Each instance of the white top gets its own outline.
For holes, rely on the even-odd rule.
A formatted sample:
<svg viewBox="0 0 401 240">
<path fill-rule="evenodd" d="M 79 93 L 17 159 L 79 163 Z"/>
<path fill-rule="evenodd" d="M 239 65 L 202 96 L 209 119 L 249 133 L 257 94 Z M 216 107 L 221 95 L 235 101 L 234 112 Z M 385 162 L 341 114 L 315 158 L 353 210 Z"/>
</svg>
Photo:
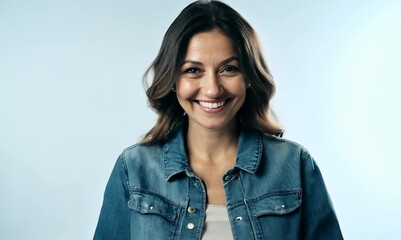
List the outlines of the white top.
<svg viewBox="0 0 401 240">
<path fill-rule="evenodd" d="M 208 204 L 206 210 L 206 218 L 204 226 L 202 240 L 217 240 L 215 239 L 224 240 L 232 240 L 233 238 L 230 225 L 226 206 L 222 205 L 214 205 Z"/>
</svg>

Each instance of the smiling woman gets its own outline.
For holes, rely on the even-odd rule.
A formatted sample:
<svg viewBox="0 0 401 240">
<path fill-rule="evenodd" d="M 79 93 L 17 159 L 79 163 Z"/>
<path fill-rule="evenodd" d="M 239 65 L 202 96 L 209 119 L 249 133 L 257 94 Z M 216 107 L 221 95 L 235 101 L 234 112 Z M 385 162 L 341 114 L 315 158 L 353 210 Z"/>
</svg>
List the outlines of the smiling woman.
<svg viewBox="0 0 401 240">
<path fill-rule="evenodd" d="M 237 119 L 235 117 L 244 102 L 246 94 L 246 86 L 244 77 L 240 69 L 238 58 L 230 38 L 217 29 L 211 31 L 199 33 L 193 36 L 189 42 L 186 53 L 177 82 L 176 88 L 178 101 L 182 108 L 188 116 L 188 129 L 201 128 L 220 130 L 224 128 L 229 131 L 235 132 Z"/>
<path fill-rule="evenodd" d="M 153 80 L 146 93 L 151 106 L 159 115 L 157 123 L 145 136 L 142 142 L 124 150 L 118 159 L 106 188 L 103 205 L 94 239 L 101 239 L 342 239 L 340 228 L 318 167 L 306 149 L 296 143 L 280 138 L 282 131 L 269 120 L 269 102 L 275 90 L 273 79 L 267 66 L 254 30 L 237 12 L 227 5 L 217 1 L 197 1 L 185 8 L 168 29 L 164 37 L 160 51 L 147 73 L 153 72 Z"/>
<path fill-rule="evenodd" d="M 151 72 L 155 75 L 146 93 L 151 106 L 159 116 L 157 124 L 145 135 L 144 143 L 156 143 L 167 139 L 168 132 L 180 126 L 187 120 L 181 117 L 185 112 L 179 104 L 175 95 L 171 90 L 175 88 L 178 76 L 183 70 L 181 65 L 191 60 L 193 64 L 195 59 L 186 59 L 187 49 L 190 41 L 194 42 L 193 36 L 216 29 L 228 38 L 224 40 L 231 45 L 230 52 L 236 53 L 231 57 L 235 56 L 240 70 L 248 85 L 253 87 L 249 89 L 243 105 L 238 111 L 237 118 L 244 125 L 255 130 L 274 135 L 282 135 L 282 129 L 269 119 L 269 102 L 275 91 L 273 78 L 264 58 L 261 47 L 256 34 L 247 21 L 237 12 L 228 6 L 217 1 L 201 1 L 187 6 L 171 25 L 165 35 L 158 55 L 144 76 Z M 191 72 L 201 70 L 198 63 L 197 68 L 186 69 Z M 207 51 L 195 45 L 191 50 Z M 213 45 L 219 43 L 213 40 Z"/>
</svg>

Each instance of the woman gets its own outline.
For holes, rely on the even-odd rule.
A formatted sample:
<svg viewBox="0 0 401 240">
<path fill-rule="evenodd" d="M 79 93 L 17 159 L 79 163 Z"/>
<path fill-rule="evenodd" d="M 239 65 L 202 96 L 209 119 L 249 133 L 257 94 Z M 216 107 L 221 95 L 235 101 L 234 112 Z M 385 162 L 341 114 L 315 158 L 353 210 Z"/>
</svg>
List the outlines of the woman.
<svg viewBox="0 0 401 240">
<path fill-rule="evenodd" d="M 281 138 L 281 130 L 268 119 L 269 103 L 275 89 L 272 77 L 264 59 L 254 30 L 235 10 L 218 1 L 198 1 L 187 6 L 174 21 L 165 34 L 160 51 L 148 71 L 153 73 L 153 81 L 147 91 L 150 105 L 159 115 L 157 123 L 145 136 L 142 143 L 127 148 L 119 157 L 107 185 L 102 208 L 94 239 L 342 239 L 340 228 L 319 170 L 309 153 L 299 145 Z"/>
</svg>

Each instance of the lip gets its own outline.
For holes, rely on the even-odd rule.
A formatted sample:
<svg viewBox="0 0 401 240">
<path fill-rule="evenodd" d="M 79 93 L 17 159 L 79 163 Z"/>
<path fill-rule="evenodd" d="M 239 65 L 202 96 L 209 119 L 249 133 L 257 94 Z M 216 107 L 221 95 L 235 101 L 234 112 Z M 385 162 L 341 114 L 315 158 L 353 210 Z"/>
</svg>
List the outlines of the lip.
<svg viewBox="0 0 401 240">
<path fill-rule="evenodd" d="M 210 113 L 216 113 L 220 112 L 224 110 L 226 105 L 229 100 L 230 99 L 224 99 L 226 100 L 213 101 L 209 101 L 197 100 L 193 101 L 199 106 L 199 108 L 205 112 Z"/>
</svg>

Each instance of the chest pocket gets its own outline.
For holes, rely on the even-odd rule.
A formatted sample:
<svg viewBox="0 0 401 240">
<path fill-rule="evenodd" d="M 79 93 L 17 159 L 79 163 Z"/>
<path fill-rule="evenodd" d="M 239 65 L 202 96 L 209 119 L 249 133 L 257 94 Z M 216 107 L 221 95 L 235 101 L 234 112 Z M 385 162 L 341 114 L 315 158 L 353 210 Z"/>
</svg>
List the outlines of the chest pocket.
<svg viewBox="0 0 401 240">
<path fill-rule="evenodd" d="M 300 232 L 300 211 L 296 211 L 300 209 L 302 198 L 302 190 L 287 189 L 289 190 L 280 190 L 267 193 L 254 198 L 248 199 L 245 201 L 248 206 L 250 214 L 250 220 L 252 224 L 254 235 L 256 239 L 299 239 L 298 233 Z"/>
<path fill-rule="evenodd" d="M 160 216 L 169 221 L 174 221 L 177 216 L 179 210 L 179 206 L 169 200 L 158 194 L 143 190 L 132 192 L 130 198 L 128 202 L 128 207 L 134 210 L 143 214 L 155 214 Z"/>
<path fill-rule="evenodd" d="M 260 197 L 247 200 L 247 203 L 252 213 L 255 217 L 258 217 L 266 215 L 283 215 L 288 214 L 300 207 L 302 200 L 302 194 L 301 190 L 290 190 L 288 191 L 278 191 L 280 192 L 266 194 Z"/>
</svg>

